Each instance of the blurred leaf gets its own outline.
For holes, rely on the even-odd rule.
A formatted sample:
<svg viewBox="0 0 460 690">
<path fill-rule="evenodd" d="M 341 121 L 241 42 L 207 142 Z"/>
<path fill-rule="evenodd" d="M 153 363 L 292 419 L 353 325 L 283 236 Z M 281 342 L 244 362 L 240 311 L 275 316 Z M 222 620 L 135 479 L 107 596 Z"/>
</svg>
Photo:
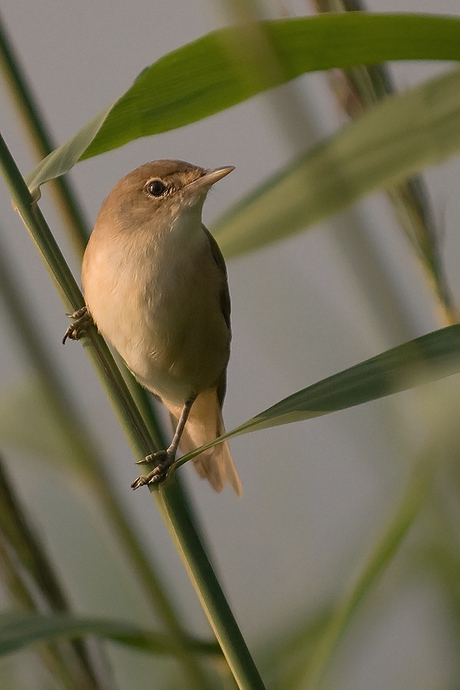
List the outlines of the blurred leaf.
<svg viewBox="0 0 460 690">
<path fill-rule="evenodd" d="M 367 557 L 362 563 L 357 574 L 350 585 L 334 605 L 329 603 L 313 615 L 309 613 L 305 615 L 305 620 L 293 632 L 278 640 L 277 647 L 273 649 L 266 668 L 274 678 L 271 687 L 280 690 L 315 690 L 320 685 L 333 653 L 350 625 L 362 601 L 369 593 L 390 564 L 426 501 L 427 494 L 432 482 L 434 465 L 425 462 L 426 458 L 422 458 L 415 468 L 403 494 L 387 521 L 380 535 L 373 544 Z"/>
<path fill-rule="evenodd" d="M 31 454 L 38 455 L 57 464 L 60 472 L 70 468 L 86 474 L 88 470 L 86 460 L 86 455 L 80 448 L 76 448 L 73 438 L 75 431 L 68 428 L 69 424 L 63 416 L 57 418 L 55 409 L 49 401 L 46 392 L 46 388 L 38 377 L 32 377 L 4 391 L 0 397 L 0 440 L 3 445 L 7 444 Z"/>
<path fill-rule="evenodd" d="M 0 544 L 4 547 L 3 560 L 10 560 L 11 583 L 17 584 L 15 601 L 26 608 L 30 608 L 39 599 L 46 602 L 50 609 L 63 612 L 68 610 L 67 597 L 44 546 L 23 503 L 8 476 L 3 458 L 0 458 Z M 11 586 L 8 590 L 11 596 Z"/>
<path fill-rule="evenodd" d="M 226 258 L 246 252 L 297 232 L 342 209 L 378 188 L 389 186 L 431 165 L 441 162 L 460 149 L 460 71 L 454 70 L 405 93 L 386 98 L 357 119 L 278 172 L 229 211 L 213 227 L 213 231 Z"/>
<path fill-rule="evenodd" d="M 390 518 L 380 537 L 372 547 L 371 552 L 362 567 L 358 576 L 339 601 L 323 633 L 319 638 L 312 656 L 299 666 L 296 673 L 297 678 L 295 683 L 291 682 L 282 686 L 286 690 L 304 689 L 315 690 L 320 686 L 329 665 L 333 653 L 348 628 L 362 601 L 389 566 L 424 504 L 428 490 L 433 479 L 432 475 L 433 465 L 427 466 L 422 462 L 416 468 L 396 509 Z"/>
<path fill-rule="evenodd" d="M 460 372 L 460 325 L 454 325 L 430 333 L 403 344 L 316 383 L 286 398 L 219 438 L 219 441 L 262 429 L 313 418 L 368 402 L 427 383 Z M 215 442 L 201 447 L 182 457 L 174 465 L 178 467 L 207 448 L 212 447 Z"/>
<path fill-rule="evenodd" d="M 306 72 L 393 60 L 418 59 L 460 60 L 460 21 L 456 18 L 402 14 L 371 14 L 352 13 L 348 14 L 277 20 L 227 28 L 213 32 L 164 56 L 141 73 L 127 92 L 112 106 L 96 117 L 70 140 L 48 156 L 26 179 L 32 189 L 70 169 L 78 161 L 111 150 L 137 138 L 162 132 L 186 125 L 230 107 L 263 91 L 286 82 Z M 264 50 L 267 46 L 273 62 L 267 66 Z M 260 35 L 265 39 L 261 54 Z"/>
<path fill-rule="evenodd" d="M 80 617 L 62 614 L 43 615 L 38 613 L 7 612 L 0 614 L 0 656 L 6 655 L 38 642 L 47 642 L 58 639 L 72 639 L 90 635 L 99 637 L 124 644 L 145 651 L 162 654 L 173 654 L 177 652 L 177 642 L 172 640 L 165 635 L 154 632 L 146 631 L 137 626 L 104 619 Z M 217 644 L 190 640 L 184 640 L 184 646 L 193 651 L 209 654 L 220 654 Z"/>
<path fill-rule="evenodd" d="M 331 618 L 332 605 L 327 605 L 313 613 L 309 612 L 305 614 L 301 623 L 285 632 L 274 640 L 272 638 L 262 650 L 262 668 L 264 677 L 267 681 L 267 687 L 274 689 L 295 687 L 299 676 L 303 674 L 304 668 Z"/>
<path fill-rule="evenodd" d="M 88 147 L 91 143 L 112 109 L 114 104 L 112 104 L 89 122 L 70 139 L 62 145 L 53 151 L 40 162 L 33 171 L 26 176 L 26 181 L 31 191 L 38 197 L 37 191 L 41 184 L 45 182 L 63 175 L 71 169 L 79 159 L 81 155 Z"/>
</svg>

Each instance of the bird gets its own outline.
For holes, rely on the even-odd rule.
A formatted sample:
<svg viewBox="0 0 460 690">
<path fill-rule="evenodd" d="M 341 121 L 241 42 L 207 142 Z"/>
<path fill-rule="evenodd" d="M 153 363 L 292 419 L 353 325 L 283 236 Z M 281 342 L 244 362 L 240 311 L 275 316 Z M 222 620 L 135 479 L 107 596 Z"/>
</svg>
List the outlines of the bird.
<svg viewBox="0 0 460 690">
<path fill-rule="evenodd" d="M 101 207 L 83 257 L 82 282 L 86 307 L 86 315 L 118 352 L 139 383 L 160 399 L 169 412 L 175 431 L 169 447 L 144 458 L 156 466 L 150 473 L 137 479 L 132 485 L 134 489 L 146 483 L 162 481 L 175 459 L 178 448 L 185 454 L 225 433 L 222 413 L 231 340 L 230 300 L 225 261 L 215 239 L 202 223 L 202 208 L 210 187 L 234 170 L 233 166 L 207 169 L 179 160 L 157 160 L 140 166 L 121 179 L 110 192 Z M 227 442 L 222 442 L 192 459 L 198 473 L 219 493 L 228 482 L 239 497 L 242 493 L 242 486 Z"/>
</svg>

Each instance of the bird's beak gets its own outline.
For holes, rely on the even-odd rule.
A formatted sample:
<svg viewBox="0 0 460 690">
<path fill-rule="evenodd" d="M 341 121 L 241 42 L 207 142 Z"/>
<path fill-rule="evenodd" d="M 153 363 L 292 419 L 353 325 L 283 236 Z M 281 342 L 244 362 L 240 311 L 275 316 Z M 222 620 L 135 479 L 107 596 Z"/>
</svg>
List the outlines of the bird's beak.
<svg viewBox="0 0 460 690">
<path fill-rule="evenodd" d="M 220 180 L 234 170 L 234 166 L 229 166 L 211 170 L 206 170 L 202 176 L 190 183 L 189 188 L 197 189 L 202 190 L 207 190 L 216 182 Z"/>
</svg>

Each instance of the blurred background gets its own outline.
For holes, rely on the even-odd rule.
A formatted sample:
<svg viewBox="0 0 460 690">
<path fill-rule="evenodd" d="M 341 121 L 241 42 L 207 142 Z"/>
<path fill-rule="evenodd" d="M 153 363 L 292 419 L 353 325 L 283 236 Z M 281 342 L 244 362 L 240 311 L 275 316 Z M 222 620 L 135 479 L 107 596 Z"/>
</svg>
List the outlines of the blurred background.
<svg viewBox="0 0 460 690">
<path fill-rule="evenodd" d="M 181 471 L 196 504 L 229 599 L 246 638 L 261 664 L 271 649 L 310 614 L 328 607 L 349 585 L 404 490 L 414 460 L 440 431 L 436 421 L 458 404 L 455 377 L 439 383 L 435 391 L 416 390 L 311 421 L 279 427 L 238 438 L 230 442 L 245 493 L 239 501 L 228 488 L 219 496 L 186 465 Z M 444 325 L 432 292 L 398 225 L 387 197 L 381 192 L 304 233 L 228 262 L 234 332 L 224 416 L 228 430 L 293 392 L 400 343 Z M 128 88 L 141 69 L 181 45 L 241 18 L 237 2 L 134 1 L 129 3 L 4 0 L 1 15 L 56 140 L 60 144 Z M 90 225 L 105 197 L 117 179 L 145 161 L 176 157 L 208 168 L 234 164 L 236 171 L 214 188 L 205 205 L 204 220 L 208 226 L 246 192 L 347 121 L 324 74 L 315 72 L 185 128 L 135 142 L 77 165 L 70 174 Z M 8 301 L 0 298 L 0 414 L 4 414 L 2 453 L 17 490 L 67 586 L 75 611 L 151 624 L 129 568 L 98 505 L 66 469 L 27 449 L 27 438 L 15 438 L 8 405 L 30 380 L 33 371 L 10 318 Z M 429 508 L 417 523 L 396 558 L 355 619 L 338 650 L 328 677 L 330 687 L 348 690 L 359 688 L 451 688 L 460 681 L 458 622 L 432 568 L 422 566 L 434 521 Z M 147 489 L 133 493 L 128 486 L 137 474 L 132 455 L 81 345 L 60 342 L 68 323 L 61 302 L 4 188 L 0 183 L 0 251 L 18 286 L 54 365 L 100 450 L 120 501 L 133 520 L 146 550 L 153 550 L 189 628 L 206 637 L 210 630 L 183 567 Z M 442 249 L 448 281 L 457 305 L 460 299 L 459 160 L 458 156 L 424 174 Z M 159 687 L 175 687 L 176 664 L 117 647 L 108 648 L 118 688 L 144 689 L 154 667 Z M 2 133 L 24 175 L 36 165 L 5 87 L 1 82 Z M 32 651 L 1 661 L 0 674 L 13 687 L 46 688 Z M 376 0 L 365 3 L 374 12 L 425 12 L 460 15 L 456 0 Z M 446 64 L 401 62 L 388 66 L 400 91 L 447 69 Z M 45 187 L 41 207 L 77 277 L 79 264 Z M 264 2 L 259 7 L 266 18 L 314 13 L 311 2 Z M 29 416 L 32 433 L 38 424 L 31 406 Z"/>
</svg>

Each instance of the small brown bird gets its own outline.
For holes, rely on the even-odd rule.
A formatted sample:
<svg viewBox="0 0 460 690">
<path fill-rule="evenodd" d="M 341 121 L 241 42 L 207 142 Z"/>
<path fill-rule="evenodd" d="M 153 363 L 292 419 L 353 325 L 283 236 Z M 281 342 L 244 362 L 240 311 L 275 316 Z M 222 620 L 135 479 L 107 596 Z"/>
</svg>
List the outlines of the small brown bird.
<svg viewBox="0 0 460 690">
<path fill-rule="evenodd" d="M 225 263 L 217 244 L 200 219 L 203 203 L 211 186 L 232 171 L 233 167 L 208 170 L 178 160 L 159 160 L 141 166 L 121 179 L 111 191 L 101 207 L 83 259 L 82 279 L 87 309 L 98 329 L 114 346 L 138 381 L 161 399 L 169 411 L 175 427 L 175 434 L 168 449 L 147 457 L 157 465 L 149 475 L 135 481 L 133 487 L 162 479 L 175 458 L 178 447 L 185 453 L 211 441 L 225 432 L 221 411 L 226 388 L 226 372 L 230 348 L 230 303 Z M 228 480 L 237 494 L 241 496 L 241 484 L 228 447 L 224 442 L 196 457 L 193 462 L 200 476 L 207 479 L 216 491 L 221 491 Z"/>
</svg>

